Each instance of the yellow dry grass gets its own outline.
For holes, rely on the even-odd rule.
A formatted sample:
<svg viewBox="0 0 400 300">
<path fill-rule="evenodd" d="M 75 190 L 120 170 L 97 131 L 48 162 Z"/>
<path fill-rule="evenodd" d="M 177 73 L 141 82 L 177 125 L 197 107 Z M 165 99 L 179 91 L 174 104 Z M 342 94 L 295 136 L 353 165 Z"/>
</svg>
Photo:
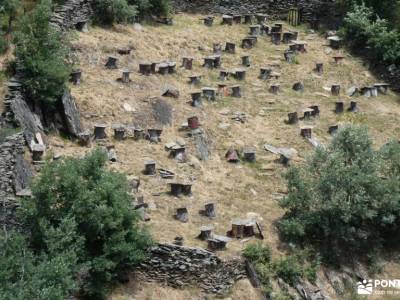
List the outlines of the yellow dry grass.
<svg viewBox="0 0 400 300">
<path fill-rule="evenodd" d="M 306 123 L 314 126 L 314 132 L 322 142 L 328 142 L 330 138 L 327 131 L 329 125 L 345 122 L 368 125 L 377 147 L 391 138 L 398 138 L 400 130 L 398 96 L 392 93 L 388 95 L 370 99 L 358 98 L 360 113 L 337 116 L 332 111 L 337 97 L 333 97 L 322 88 L 339 82 L 344 90 L 354 85 L 361 86 L 378 82 L 358 60 L 343 50 L 338 51 L 347 57 L 341 65 L 332 64 L 332 57 L 337 51 L 325 54 L 326 40 L 315 34 L 307 34 L 305 30 L 300 31 L 299 39 L 307 41 L 307 53 L 298 55 L 298 64 L 288 64 L 283 59 L 283 52 L 287 45 L 273 46 L 268 38 L 260 37 L 256 47 L 245 51 L 239 47 L 241 39 L 248 34 L 248 27 L 244 25 L 204 27 L 199 20 L 200 15 L 175 15 L 175 26 L 158 26 L 144 25 L 142 32 L 130 26 L 117 26 L 110 30 L 93 27 L 88 33 L 80 33 L 75 45 L 83 74 L 82 85 L 72 87 L 72 92 L 77 101 L 85 126 L 91 129 L 96 122 L 110 125 L 118 123 L 131 124 L 149 110 L 149 98 L 159 95 L 164 84 L 169 84 L 179 88 L 181 94 L 179 99 L 164 99 L 174 108 L 172 125 L 164 128 L 161 144 L 150 144 L 146 141 L 134 141 L 130 139 L 121 142 L 109 140 L 115 145 L 119 160 L 110 167 L 125 172 L 130 176 L 139 176 L 142 182 L 140 188 L 146 202 L 155 204 L 157 209 L 149 212 L 151 219 L 147 224 L 155 239 L 162 242 L 170 242 L 178 235 L 184 237 L 185 245 L 206 247 L 205 243 L 196 239 L 200 225 L 213 224 L 216 234 L 225 234 L 230 228 L 232 219 L 255 215 L 262 225 L 265 233 L 265 242 L 272 246 L 275 255 L 282 253 L 274 223 L 283 213 L 276 202 L 285 192 L 285 183 L 281 175 L 286 169 L 275 162 L 276 157 L 262 149 L 265 142 L 280 147 L 293 147 L 299 152 L 296 161 L 301 161 L 312 152 L 312 147 L 298 135 L 300 125 L 290 126 L 284 123 L 288 112 L 296 110 L 300 112 L 309 105 L 316 104 L 320 106 L 321 117 Z M 246 81 L 237 83 L 242 85 L 244 97 L 238 99 L 230 98 L 220 99 L 214 103 L 205 103 L 204 108 L 194 108 L 187 104 L 193 87 L 187 85 L 187 76 L 196 73 L 205 75 L 201 86 L 216 86 L 219 70 L 206 70 L 201 67 L 203 57 L 211 54 L 213 42 L 235 42 L 237 46 L 236 54 L 223 54 L 222 60 L 223 68 L 230 69 L 240 67 L 242 54 L 247 53 L 251 56 L 252 66 L 248 68 Z M 213 141 L 212 155 L 208 161 L 200 162 L 192 157 L 195 151 L 192 140 L 186 138 L 191 162 L 187 164 L 179 164 L 169 158 L 163 144 L 186 135 L 179 129 L 182 122 L 192 115 L 198 115 L 204 129 Z M 141 175 L 144 159 L 149 157 L 157 161 L 157 166 L 171 170 L 183 178 L 194 177 L 193 196 L 178 199 L 167 195 L 168 188 L 166 180 Z M 177 74 L 164 76 L 159 75 L 141 76 L 138 72 L 138 62 L 145 61 L 175 60 L 179 67 L 182 55 L 195 57 L 194 70 L 189 71 L 178 68 Z M 134 46 L 135 50 L 128 56 L 119 56 L 119 67 L 133 70 L 129 86 L 119 83 L 115 80 L 121 76 L 121 70 L 105 70 L 104 65 L 108 55 L 116 55 L 116 47 Z M 257 150 L 257 164 L 242 163 L 235 165 L 225 163 L 224 154 L 230 145 L 237 147 L 254 146 Z M 268 94 L 269 83 L 258 79 L 259 68 L 272 63 L 280 65 L 274 69 L 281 73 L 280 83 L 282 92 L 278 95 Z M 51 140 L 56 152 L 68 155 L 82 154 L 90 149 L 80 147 L 68 141 L 53 136 Z M 157 291 L 147 291 L 142 293 L 158 293 L 146 298 L 127 298 L 132 299 L 189 299 L 187 292 L 174 296 L 169 288 L 161 288 Z M 220 253 L 222 257 L 238 256 L 248 241 L 233 240 L 227 250 Z M 199 215 L 198 211 L 209 201 L 216 202 L 217 218 L 211 221 Z M 231 120 L 229 116 L 221 114 L 221 110 L 242 111 L 248 115 L 248 121 L 244 124 Z M 183 224 L 173 219 L 176 208 L 184 206 L 189 209 L 189 222 Z M 312 71 L 316 62 L 324 62 L 325 72 L 319 77 Z M 304 82 L 306 90 L 302 93 L 293 92 L 291 88 L 296 81 Z M 134 108 L 135 112 L 127 112 L 122 108 L 125 102 Z M 218 128 L 219 123 L 230 123 L 229 129 Z M 349 97 L 341 96 L 348 107 Z M 234 84 L 235 80 L 231 79 L 227 84 Z"/>
</svg>

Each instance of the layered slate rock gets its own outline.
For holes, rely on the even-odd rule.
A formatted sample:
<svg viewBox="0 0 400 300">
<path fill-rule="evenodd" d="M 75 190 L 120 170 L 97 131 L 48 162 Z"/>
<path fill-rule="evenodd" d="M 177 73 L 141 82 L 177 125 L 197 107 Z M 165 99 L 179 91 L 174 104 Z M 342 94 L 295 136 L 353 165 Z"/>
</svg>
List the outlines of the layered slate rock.
<svg viewBox="0 0 400 300">
<path fill-rule="evenodd" d="M 165 282 L 170 286 L 175 287 L 181 287 L 195 285 L 207 292 L 221 294 L 226 293 L 233 284 L 236 281 L 246 277 L 246 272 L 244 266 L 244 262 L 240 260 L 223 261 L 212 252 L 199 248 L 186 247 L 169 244 L 160 244 L 150 249 L 150 258 L 145 262 L 141 264 L 141 273 L 148 278 Z"/>
</svg>

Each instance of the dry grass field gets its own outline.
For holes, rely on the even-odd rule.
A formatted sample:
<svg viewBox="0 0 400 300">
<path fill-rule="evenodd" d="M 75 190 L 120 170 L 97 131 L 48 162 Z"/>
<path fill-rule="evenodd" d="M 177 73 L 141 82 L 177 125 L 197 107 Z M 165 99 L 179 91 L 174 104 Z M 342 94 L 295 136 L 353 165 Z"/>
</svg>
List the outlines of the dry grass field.
<svg viewBox="0 0 400 300">
<path fill-rule="evenodd" d="M 285 195 L 284 166 L 276 162 L 277 157 L 262 148 L 266 143 L 279 147 L 291 147 L 296 149 L 298 154 L 293 163 L 302 163 L 314 148 L 299 135 L 300 127 L 305 124 L 314 126 L 314 132 L 320 142 L 327 143 L 331 138 L 327 132 L 329 125 L 350 123 L 367 125 L 377 147 L 393 138 L 399 139 L 400 133 L 400 115 L 399 96 L 391 92 L 387 95 L 374 98 L 357 97 L 360 112 L 337 115 L 333 112 L 335 102 L 340 98 L 347 108 L 351 99 L 342 92 L 340 97 L 334 97 L 325 89 L 335 83 L 341 84 L 343 91 L 353 86 L 369 85 L 381 81 L 372 75 L 360 60 L 343 50 L 332 50 L 327 47 L 325 38 L 299 27 L 299 39 L 307 42 L 307 52 L 298 55 L 296 64 L 288 64 L 282 57 L 287 45 L 274 46 L 269 37 L 261 36 L 256 47 L 246 51 L 240 48 L 241 41 L 248 33 L 248 25 L 224 26 L 217 24 L 210 28 L 203 25 L 200 20 L 201 15 L 175 15 L 173 26 L 117 26 L 111 29 L 92 28 L 86 33 L 79 33 L 74 45 L 83 73 L 81 86 L 71 86 L 73 95 L 76 99 L 85 127 L 92 130 L 94 123 L 106 123 L 109 127 L 109 143 L 114 143 L 119 162 L 111 163 L 110 167 L 141 179 L 140 192 L 152 207 L 148 212 L 151 219 L 146 224 L 157 241 L 170 242 L 177 236 L 183 236 L 185 245 L 205 247 L 205 243 L 196 239 L 200 226 L 212 223 L 217 234 L 225 234 L 230 228 L 232 220 L 236 218 L 255 217 L 262 225 L 266 243 L 272 246 L 275 256 L 284 253 L 284 247 L 280 244 L 274 223 L 283 213 L 276 201 Z M 246 80 L 239 82 L 231 78 L 227 84 L 241 84 L 243 91 L 243 98 L 220 97 L 214 102 L 205 102 L 201 109 L 189 106 L 190 94 L 195 88 L 187 83 L 187 76 L 198 73 L 204 75 L 201 86 L 217 87 L 219 70 L 208 70 L 201 67 L 204 57 L 212 54 L 212 44 L 216 42 L 236 42 L 236 54 L 222 54 L 222 67 L 229 70 L 241 66 L 241 54 L 248 53 L 253 64 L 247 70 Z M 116 142 L 112 138 L 111 126 L 119 123 L 130 125 L 148 119 L 148 126 L 154 125 L 148 118 L 153 98 L 159 97 L 164 85 L 172 85 L 180 90 L 179 99 L 164 98 L 173 108 L 173 124 L 164 127 L 161 144 L 151 144 L 146 140 L 135 141 L 131 139 Z M 196 299 L 197 291 L 176 291 L 169 288 L 155 287 L 153 283 L 120 287 L 110 299 Z M 168 181 L 159 177 L 141 175 L 145 158 L 153 158 L 159 167 L 173 171 L 179 178 L 194 178 L 192 197 L 174 198 L 168 194 Z M 180 130 L 181 124 L 193 115 L 197 115 L 207 135 L 212 142 L 210 160 L 202 161 L 196 158 L 193 140 L 187 137 L 187 132 Z M 141 76 L 138 71 L 139 61 L 173 60 L 177 62 L 177 72 L 172 75 L 161 75 Z M 257 151 L 257 163 L 248 163 L 228 164 L 224 158 L 225 153 L 230 146 L 240 149 L 247 146 L 255 147 Z M 297 125 L 286 125 L 287 112 L 300 111 L 314 104 L 319 105 L 321 112 L 320 117 Z M 169 157 L 163 145 L 177 139 L 185 139 L 189 156 L 189 163 L 178 163 Z M 258 79 L 259 67 L 274 65 L 274 70 L 280 73 L 281 92 L 276 96 L 267 92 L 271 82 Z M 65 155 L 80 155 L 91 150 L 53 135 L 51 142 L 53 151 Z M 130 46 L 134 49 L 130 55 L 118 56 L 120 70 L 108 70 L 103 67 L 108 55 L 117 55 L 116 48 Z M 241 251 L 251 241 L 235 240 L 228 244 L 228 250 L 218 253 L 222 257 L 227 258 L 240 255 Z M 235 286 L 231 299 L 256 299 L 246 280 Z M 199 215 L 198 211 L 210 200 L 216 203 L 217 218 L 210 220 Z M 189 209 L 189 222 L 181 223 L 173 218 L 176 208 L 184 206 Z M 179 67 L 183 56 L 194 56 L 194 68 L 191 72 Z M 132 69 L 131 84 L 123 84 L 116 81 L 121 75 L 121 69 Z M 243 123 L 232 120 L 230 113 L 243 112 L 247 115 L 247 121 Z M 292 85 L 298 81 L 303 81 L 305 88 L 304 92 L 293 92 Z M 318 75 L 313 70 L 316 62 L 324 63 L 324 75 Z M 345 56 L 343 64 L 334 64 L 332 56 L 339 53 Z M 134 110 L 129 112 L 123 108 L 128 103 Z"/>
</svg>

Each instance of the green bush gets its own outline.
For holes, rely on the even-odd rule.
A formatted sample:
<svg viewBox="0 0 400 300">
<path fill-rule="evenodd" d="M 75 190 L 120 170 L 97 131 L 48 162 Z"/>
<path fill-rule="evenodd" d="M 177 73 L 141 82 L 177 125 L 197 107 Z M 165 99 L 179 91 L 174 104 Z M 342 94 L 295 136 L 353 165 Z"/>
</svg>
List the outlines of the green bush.
<svg viewBox="0 0 400 300">
<path fill-rule="evenodd" d="M 288 182 L 288 195 L 279 204 L 287 210 L 284 216 L 279 223 L 279 228 L 284 237 L 292 241 L 298 242 L 304 245 L 313 245 L 318 247 L 326 258 L 334 261 L 349 252 L 366 254 L 380 248 L 386 243 L 392 241 L 392 234 L 399 229 L 400 219 L 400 189 L 398 184 L 400 169 L 399 143 L 394 142 L 389 144 L 377 151 L 372 148 L 372 142 L 365 128 L 349 126 L 339 131 L 327 148 L 318 148 L 306 164 L 299 167 L 291 167 L 286 175 Z"/>
<path fill-rule="evenodd" d="M 245 249 L 243 255 L 253 263 L 261 263 L 265 264 L 270 262 L 271 258 L 271 249 L 266 245 L 264 245 L 260 243 L 257 243 L 253 244 L 249 244 Z"/>
<path fill-rule="evenodd" d="M 5 36 L 4 37 L 4 33 L 0 31 L 0 54 L 4 54 L 8 49 L 9 47 L 9 43 Z"/>
<path fill-rule="evenodd" d="M 129 3 L 137 7 L 140 14 L 141 15 L 155 15 L 167 17 L 171 14 L 171 1 L 169 0 L 130 0 Z"/>
<path fill-rule="evenodd" d="M 354 49 L 359 51 L 367 46 L 369 47 L 370 51 L 369 55 L 373 59 L 385 61 L 387 63 L 400 63 L 400 34 L 397 30 L 389 29 L 388 22 L 384 19 L 379 18 L 375 19 L 374 11 L 363 4 L 361 5 L 354 5 L 352 9 L 346 15 L 343 26 L 340 32 L 343 37 L 347 40 L 349 45 Z"/>
<path fill-rule="evenodd" d="M 124 23 L 130 18 L 136 15 L 136 7 L 128 4 L 127 0 L 94 0 L 93 5 L 95 15 L 95 19 L 98 23 L 106 25 L 111 25 L 114 23 Z"/>
<path fill-rule="evenodd" d="M 95 299 L 104 299 L 110 283 L 114 282 L 117 278 L 142 261 L 146 256 L 146 249 L 151 243 L 150 237 L 138 224 L 138 216 L 133 209 L 126 176 L 106 169 L 105 163 L 107 159 L 104 151 L 98 150 L 81 159 L 69 158 L 47 164 L 42 170 L 39 177 L 32 186 L 33 199 L 28 199 L 23 202 L 23 218 L 25 225 L 29 230 L 30 241 L 34 251 L 47 253 L 63 251 L 58 244 L 49 241 L 49 232 L 56 235 L 62 224 L 70 220 L 76 226 L 71 226 L 67 236 L 74 237 L 70 244 L 83 244 L 75 249 L 77 258 L 75 270 L 84 280 L 79 281 L 81 293 Z"/>
<path fill-rule="evenodd" d="M 23 16 L 18 25 L 18 30 L 15 34 L 14 40 L 15 46 L 15 53 L 17 64 L 21 67 L 23 74 L 23 84 L 25 92 L 30 99 L 37 101 L 41 103 L 54 105 L 59 100 L 63 93 L 71 72 L 71 66 L 67 63 L 67 59 L 69 52 L 69 44 L 67 38 L 53 28 L 49 23 L 51 12 L 51 0 L 42 0 L 33 11 Z"/>
</svg>

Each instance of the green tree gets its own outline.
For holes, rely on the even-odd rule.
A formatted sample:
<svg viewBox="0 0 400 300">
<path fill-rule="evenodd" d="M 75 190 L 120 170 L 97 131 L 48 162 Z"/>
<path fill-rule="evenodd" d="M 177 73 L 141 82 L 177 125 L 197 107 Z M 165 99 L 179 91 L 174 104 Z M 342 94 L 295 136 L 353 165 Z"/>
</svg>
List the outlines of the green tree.
<svg viewBox="0 0 400 300">
<path fill-rule="evenodd" d="M 24 202 L 24 218 L 26 225 L 30 230 L 31 242 L 35 249 L 43 251 L 49 251 L 48 238 L 47 232 L 49 227 L 57 228 L 66 219 L 73 219 L 76 224 L 75 236 L 83 241 L 83 246 L 77 250 L 77 254 L 80 273 L 86 274 L 81 286 L 83 293 L 97 299 L 101 299 L 105 297 L 108 285 L 131 267 L 142 261 L 146 255 L 146 249 L 151 243 L 150 237 L 138 224 L 138 216 L 132 206 L 132 200 L 129 194 L 127 179 L 123 174 L 107 170 L 105 165 L 106 157 L 104 151 L 98 150 L 81 159 L 68 158 L 64 160 L 50 163 L 41 171 L 41 175 L 34 183 L 32 189 L 34 197 Z"/>
<path fill-rule="evenodd" d="M 79 239 L 75 237 L 73 229 L 76 224 L 71 220 L 65 219 L 58 228 L 47 228 L 46 232 L 47 238 L 47 250 L 36 253 L 30 248 L 23 235 L 17 232 L 13 232 L 6 234 L 0 234 L 0 299 L 8 300 L 15 299 L 19 300 L 30 299 L 44 300 L 51 299 L 57 299 L 62 300 L 67 298 L 77 287 L 76 281 L 74 277 L 77 265 L 76 251 L 81 245 Z"/>
<path fill-rule="evenodd" d="M 291 167 L 287 173 L 288 187 L 288 195 L 279 204 L 288 210 L 278 224 L 283 235 L 288 239 L 318 246 L 326 258 L 336 259 L 348 251 L 363 253 L 377 249 L 389 238 L 385 233 L 398 228 L 400 217 L 399 189 L 396 185 L 397 178 L 392 175 L 389 170 L 396 170 L 400 160 L 396 152 L 399 148 L 394 149 L 387 146 L 381 150 L 393 159 L 384 161 L 381 152 L 373 150 L 371 140 L 365 128 L 349 126 L 339 131 L 327 148 L 318 148 L 305 166 Z"/>
<path fill-rule="evenodd" d="M 59 100 L 63 93 L 71 71 L 71 67 L 67 60 L 69 49 L 68 39 L 52 27 L 49 22 L 51 14 L 51 0 L 42 0 L 34 10 L 22 17 L 18 27 L 19 29 L 15 34 L 15 53 L 16 59 L 23 73 L 23 83 L 25 91 L 28 97 L 33 100 L 38 101 L 38 103 L 54 105 Z"/>
<path fill-rule="evenodd" d="M 130 18 L 136 15 L 136 7 L 128 4 L 127 0 L 95 0 L 93 4 L 95 15 L 95 20 L 101 24 L 110 25 L 114 23 L 121 23 L 126 22 Z"/>
<path fill-rule="evenodd" d="M 12 25 L 15 20 L 17 16 L 17 14 L 21 6 L 21 0 L 0 0 L 0 11 L 4 12 L 8 17 L 8 22 L 7 33 L 11 33 L 12 29 Z"/>
</svg>

